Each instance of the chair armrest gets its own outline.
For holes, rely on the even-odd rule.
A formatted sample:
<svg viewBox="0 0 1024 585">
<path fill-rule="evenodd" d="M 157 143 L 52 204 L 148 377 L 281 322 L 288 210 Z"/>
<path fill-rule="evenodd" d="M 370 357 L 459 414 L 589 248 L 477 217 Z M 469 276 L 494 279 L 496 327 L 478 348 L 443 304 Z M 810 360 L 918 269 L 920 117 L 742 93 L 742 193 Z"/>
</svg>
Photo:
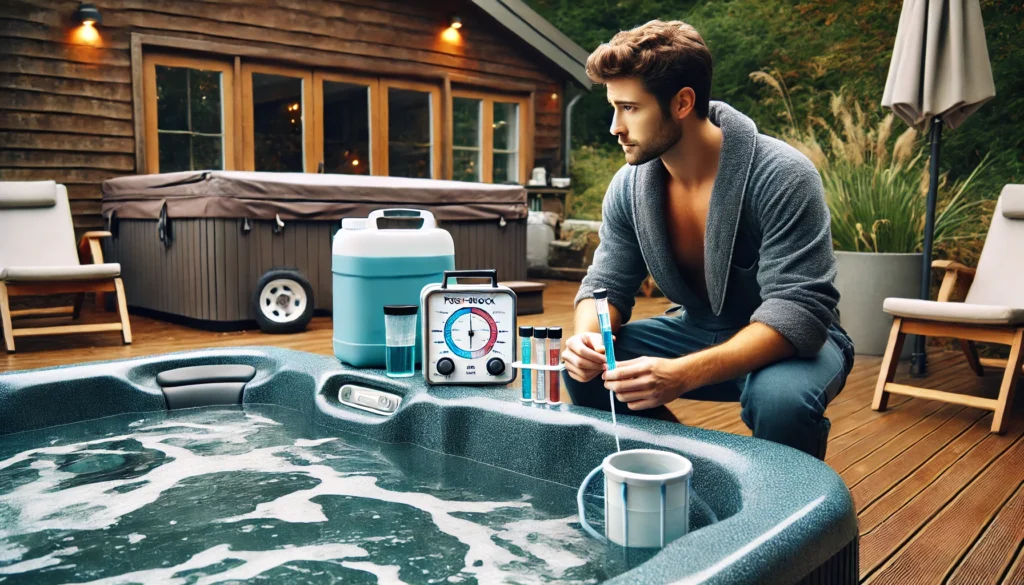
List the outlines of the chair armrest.
<svg viewBox="0 0 1024 585">
<path fill-rule="evenodd" d="M 973 276 L 976 274 L 976 269 L 967 266 L 958 262 L 949 260 L 935 260 L 931 263 L 933 268 L 940 268 L 949 271 L 954 271 Z"/>
<path fill-rule="evenodd" d="M 92 231 L 84 233 L 78 245 L 79 258 L 80 264 L 100 264 L 104 263 L 101 247 L 99 241 L 100 238 L 112 236 L 111 232 L 105 231 Z"/>
<path fill-rule="evenodd" d="M 937 302 L 950 302 L 954 293 L 957 289 L 962 279 L 968 287 L 976 274 L 976 269 L 954 261 L 948 260 L 936 260 L 932 262 L 932 268 L 940 268 L 946 271 L 938 293 Z"/>
</svg>

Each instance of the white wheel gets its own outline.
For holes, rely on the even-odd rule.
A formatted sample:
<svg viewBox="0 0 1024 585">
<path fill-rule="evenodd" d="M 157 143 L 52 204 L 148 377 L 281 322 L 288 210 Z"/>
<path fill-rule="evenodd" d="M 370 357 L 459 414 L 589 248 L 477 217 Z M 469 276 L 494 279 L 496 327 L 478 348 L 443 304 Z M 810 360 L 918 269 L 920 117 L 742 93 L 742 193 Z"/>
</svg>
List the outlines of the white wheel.
<svg viewBox="0 0 1024 585">
<path fill-rule="evenodd" d="M 304 313 L 308 301 L 303 288 L 298 282 L 290 279 L 276 279 L 267 283 L 263 288 L 260 294 L 260 309 L 262 313 L 268 320 L 278 323 L 288 323 L 298 320 Z"/>
<path fill-rule="evenodd" d="M 291 333 L 303 330 L 312 317 L 314 310 L 313 290 L 308 281 L 298 271 L 285 269 L 275 269 L 267 272 L 261 277 L 254 290 L 252 299 L 256 319 L 262 331 L 269 333 Z"/>
</svg>

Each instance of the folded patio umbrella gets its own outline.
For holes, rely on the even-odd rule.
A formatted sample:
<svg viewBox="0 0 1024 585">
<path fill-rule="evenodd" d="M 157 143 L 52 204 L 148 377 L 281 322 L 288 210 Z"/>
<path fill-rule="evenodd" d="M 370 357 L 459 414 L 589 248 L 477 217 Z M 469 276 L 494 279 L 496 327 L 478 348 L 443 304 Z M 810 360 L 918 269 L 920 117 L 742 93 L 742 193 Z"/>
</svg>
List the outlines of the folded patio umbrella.
<svg viewBox="0 0 1024 585">
<path fill-rule="evenodd" d="M 904 0 L 888 76 L 881 105 L 890 109 L 908 124 L 922 132 L 930 126 L 931 151 L 921 283 L 921 299 L 929 299 L 930 268 L 939 162 L 939 148 L 942 125 L 954 129 L 982 105 L 996 95 L 987 48 L 979 0 Z M 926 372 L 924 336 L 917 336 L 914 357 L 914 374 L 922 375 Z"/>
</svg>

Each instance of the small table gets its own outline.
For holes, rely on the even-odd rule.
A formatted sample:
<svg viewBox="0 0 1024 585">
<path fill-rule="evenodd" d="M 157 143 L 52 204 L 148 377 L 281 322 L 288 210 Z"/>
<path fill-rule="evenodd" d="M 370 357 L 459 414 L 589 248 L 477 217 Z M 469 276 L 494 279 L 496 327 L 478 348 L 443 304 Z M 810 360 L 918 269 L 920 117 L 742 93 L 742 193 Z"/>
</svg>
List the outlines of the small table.
<svg viewBox="0 0 1024 585">
<path fill-rule="evenodd" d="M 531 186 L 527 185 L 526 188 L 528 196 L 528 205 L 530 211 L 550 211 L 556 213 L 562 221 L 566 218 L 566 198 L 571 188 L 564 188 L 545 186 Z"/>
</svg>

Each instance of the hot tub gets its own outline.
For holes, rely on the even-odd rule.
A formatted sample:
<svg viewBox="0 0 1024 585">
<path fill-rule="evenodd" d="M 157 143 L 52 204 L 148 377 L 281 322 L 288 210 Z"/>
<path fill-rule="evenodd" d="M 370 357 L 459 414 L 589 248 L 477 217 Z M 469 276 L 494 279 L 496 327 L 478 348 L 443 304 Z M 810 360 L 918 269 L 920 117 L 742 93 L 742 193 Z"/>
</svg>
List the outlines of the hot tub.
<svg viewBox="0 0 1024 585">
<path fill-rule="evenodd" d="M 331 243 L 344 218 L 365 218 L 374 210 L 386 208 L 411 208 L 429 210 L 454 241 L 456 269 L 496 269 L 501 281 L 523 281 L 527 277 L 526 252 L 527 195 L 524 187 L 454 181 L 354 175 L 228 171 L 187 171 L 174 173 L 130 176 L 104 180 L 102 211 L 113 237 L 103 242 L 106 261 L 120 263 L 127 302 L 132 310 L 206 329 L 231 330 L 247 327 L 258 317 L 253 298 L 258 281 L 272 269 L 291 269 L 308 281 L 312 309 L 327 313 L 332 309 Z"/>
<path fill-rule="evenodd" d="M 620 548 L 587 538 L 575 517 L 575 488 L 615 445 L 609 414 L 568 405 L 541 406 L 519 403 L 514 390 L 427 386 L 420 377 L 391 380 L 380 371 L 350 369 L 328 357 L 270 347 L 198 351 L 0 375 L 0 578 L 12 583 L 217 581 L 465 583 L 857 583 L 857 524 L 852 498 L 839 476 L 823 463 L 795 450 L 760 440 L 636 417 L 619 418 L 622 449 L 653 448 L 678 452 L 694 462 L 691 531 L 662 550 Z M 600 521 L 600 504 L 594 497 L 587 517 Z"/>
</svg>

